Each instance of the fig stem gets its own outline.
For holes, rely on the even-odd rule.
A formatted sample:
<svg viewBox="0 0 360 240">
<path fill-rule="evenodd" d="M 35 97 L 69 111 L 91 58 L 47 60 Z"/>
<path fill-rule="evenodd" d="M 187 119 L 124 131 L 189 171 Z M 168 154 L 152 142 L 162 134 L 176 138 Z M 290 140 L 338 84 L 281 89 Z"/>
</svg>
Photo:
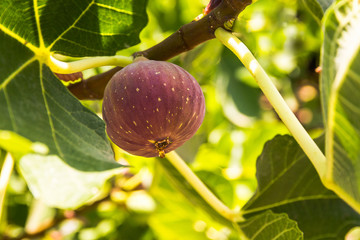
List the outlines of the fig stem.
<svg viewBox="0 0 360 240">
<path fill-rule="evenodd" d="M 180 156 L 174 151 L 166 153 L 166 157 L 169 161 L 179 172 L 186 180 L 204 200 L 217 212 L 222 216 L 232 222 L 238 222 L 243 220 L 243 218 L 239 212 L 229 209 L 222 201 L 218 199 L 198 177 L 190 168 Z"/>
<path fill-rule="evenodd" d="M 13 169 L 14 165 L 14 160 L 12 156 L 8 153 L 5 158 L 1 171 L 0 178 L 0 220 L 1 222 L 4 205 L 4 203 L 6 192 L 7 186 L 8 186 Z"/>
<path fill-rule="evenodd" d="M 215 32 L 215 36 L 219 40 L 236 55 L 252 75 L 267 98 L 272 105 L 279 116 L 290 132 L 301 147 L 312 163 L 325 185 L 324 179 L 326 171 L 326 158 L 322 152 L 304 128 L 288 106 L 271 80 L 264 70 L 244 43 L 243 43 L 235 36 L 231 33 L 219 27 Z"/>
<path fill-rule="evenodd" d="M 114 55 L 116 56 L 102 56 L 86 58 L 78 60 L 71 62 L 67 62 L 61 61 L 55 57 L 57 55 L 50 54 L 47 64 L 53 72 L 61 74 L 67 74 L 76 72 L 80 72 L 87 69 L 104 66 L 116 66 L 125 67 L 133 62 L 133 57 Z"/>
</svg>

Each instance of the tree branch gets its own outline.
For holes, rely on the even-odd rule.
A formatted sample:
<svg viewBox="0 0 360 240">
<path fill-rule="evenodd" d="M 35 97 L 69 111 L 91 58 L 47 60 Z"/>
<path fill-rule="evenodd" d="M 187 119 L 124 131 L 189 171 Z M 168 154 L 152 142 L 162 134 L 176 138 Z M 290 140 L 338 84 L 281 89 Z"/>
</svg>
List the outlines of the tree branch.
<svg viewBox="0 0 360 240">
<path fill-rule="evenodd" d="M 118 71 L 122 69 L 121 67 L 116 67 L 107 71 L 89 78 L 80 82 L 78 82 L 74 84 L 69 84 L 68 88 L 72 94 L 76 97 L 81 100 L 93 100 L 102 99 L 103 97 L 105 88 L 107 84 L 110 80 L 113 75 Z"/>
<path fill-rule="evenodd" d="M 197 21 L 192 22 L 182 26 L 180 29 L 158 44 L 147 50 L 134 53 L 134 56 L 143 56 L 149 59 L 162 61 L 167 60 L 182 53 L 192 49 L 201 43 L 211 39 L 215 38 L 214 31 L 219 27 L 223 27 L 228 21 L 232 21 L 237 18 L 238 14 L 245 9 L 245 7 L 251 3 L 251 0 L 223 0 L 216 8 L 207 15 Z"/>
<path fill-rule="evenodd" d="M 134 57 L 143 56 L 149 59 L 163 61 L 167 60 L 192 49 L 198 45 L 211 39 L 215 38 L 214 31 L 219 27 L 226 27 L 231 22 L 235 20 L 238 16 L 248 5 L 252 3 L 252 0 L 223 0 L 219 5 L 208 14 L 199 20 L 183 25 L 180 29 L 158 44 L 144 51 L 137 52 L 133 54 Z M 69 86 L 69 90 L 80 100 L 87 99 L 103 99 L 103 92 L 107 83 L 116 72 L 122 68 L 116 67 L 115 68 L 101 74 L 92 77 L 88 79 Z"/>
</svg>

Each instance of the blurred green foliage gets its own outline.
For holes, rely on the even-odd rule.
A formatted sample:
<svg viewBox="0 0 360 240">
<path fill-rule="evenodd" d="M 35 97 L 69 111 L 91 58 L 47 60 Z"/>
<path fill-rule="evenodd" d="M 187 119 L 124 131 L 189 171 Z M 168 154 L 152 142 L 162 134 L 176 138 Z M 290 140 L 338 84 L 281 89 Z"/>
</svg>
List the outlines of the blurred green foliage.
<svg viewBox="0 0 360 240">
<path fill-rule="evenodd" d="M 66 211 L 49 208 L 34 199 L 27 188 L 25 181 L 17 171 L 13 172 L 7 194 L 6 213 L 0 225 L 0 231 L 5 239 L 18 239 L 25 237 L 32 239 L 124 239 L 128 240 L 173 239 L 238 239 L 237 234 L 216 222 L 186 199 L 169 181 L 157 160 L 130 156 L 118 149 L 116 156 L 120 163 L 130 165 L 125 174 L 117 177 L 108 182 L 98 197 L 93 203 L 74 211 Z M 288 133 L 250 75 L 237 59 L 216 40 L 212 40 L 171 60 L 188 70 L 201 83 L 206 99 L 206 116 L 203 124 L 197 134 L 177 151 L 201 177 L 208 178 L 208 174 L 214 174 L 220 179 L 215 191 L 230 207 L 241 208 L 252 195 L 256 188 L 255 171 L 256 158 L 261 154 L 263 144 L 278 134 Z M 276 1 L 267 1 L 261 0 L 252 4 L 241 14 L 235 25 L 235 30 L 276 83 L 278 88 L 300 120 L 309 131 L 322 128 L 318 86 L 318 75 L 315 70 L 319 63 L 320 37 L 320 27 L 315 19 L 306 10 L 300 2 L 280 0 Z M 129 55 L 135 51 L 145 49 L 159 42 L 185 24 L 191 21 L 202 12 L 208 1 L 178 0 L 153 0 L 148 3 L 149 23 L 140 36 L 142 41 L 139 45 L 120 51 L 119 54 Z M 86 101 L 85 105 L 100 114 L 101 102 L 90 102 Z"/>
</svg>

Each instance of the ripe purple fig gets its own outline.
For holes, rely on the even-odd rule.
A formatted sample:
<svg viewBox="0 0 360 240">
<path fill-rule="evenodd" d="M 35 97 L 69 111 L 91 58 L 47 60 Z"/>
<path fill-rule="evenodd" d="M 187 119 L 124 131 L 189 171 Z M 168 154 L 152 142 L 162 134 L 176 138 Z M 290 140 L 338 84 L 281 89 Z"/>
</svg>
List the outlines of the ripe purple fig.
<svg viewBox="0 0 360 240">
<path fill-rule="evenodd" d="M 165 156 L 165 154 L 179 147 L 192 137 L 201 125 L 205 114 L 205 102 L 203 93 L 197 81 L 186 71 L 177 65 L 167 62 L 148 60 L 141 60 L 133 63 L 127 66 L 115 74 L 108 84 L 105 90 L 102 110 L 108 136 L 118 146 L 124 150 L 132 154 L 146 157 Z"/>
</svg>

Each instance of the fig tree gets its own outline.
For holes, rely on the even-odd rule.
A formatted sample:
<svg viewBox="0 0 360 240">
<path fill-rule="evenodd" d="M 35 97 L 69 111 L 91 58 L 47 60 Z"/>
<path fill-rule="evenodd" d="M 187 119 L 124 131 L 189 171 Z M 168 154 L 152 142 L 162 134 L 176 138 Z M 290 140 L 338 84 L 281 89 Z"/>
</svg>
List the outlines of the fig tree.
<svg viewBox="0 0 360 240">
<path fill-rule="evenodd" d="M 109 82 L 105 90 L 102 110 L 108 136 L 118 146 L 124 150 L 132 154 L 146 157 L 165 156 L 165 154 L 177 148 L 183 144 L 193 136 L 200 126 L 203 120 L 205 112 L 205 102 L 203 93 L 197 81 L 187 71 L 176 65 L 168 62 L 148 60 L 144 60 L 135 62 L 127 66 L 115 74 Z"/>
</svg>

